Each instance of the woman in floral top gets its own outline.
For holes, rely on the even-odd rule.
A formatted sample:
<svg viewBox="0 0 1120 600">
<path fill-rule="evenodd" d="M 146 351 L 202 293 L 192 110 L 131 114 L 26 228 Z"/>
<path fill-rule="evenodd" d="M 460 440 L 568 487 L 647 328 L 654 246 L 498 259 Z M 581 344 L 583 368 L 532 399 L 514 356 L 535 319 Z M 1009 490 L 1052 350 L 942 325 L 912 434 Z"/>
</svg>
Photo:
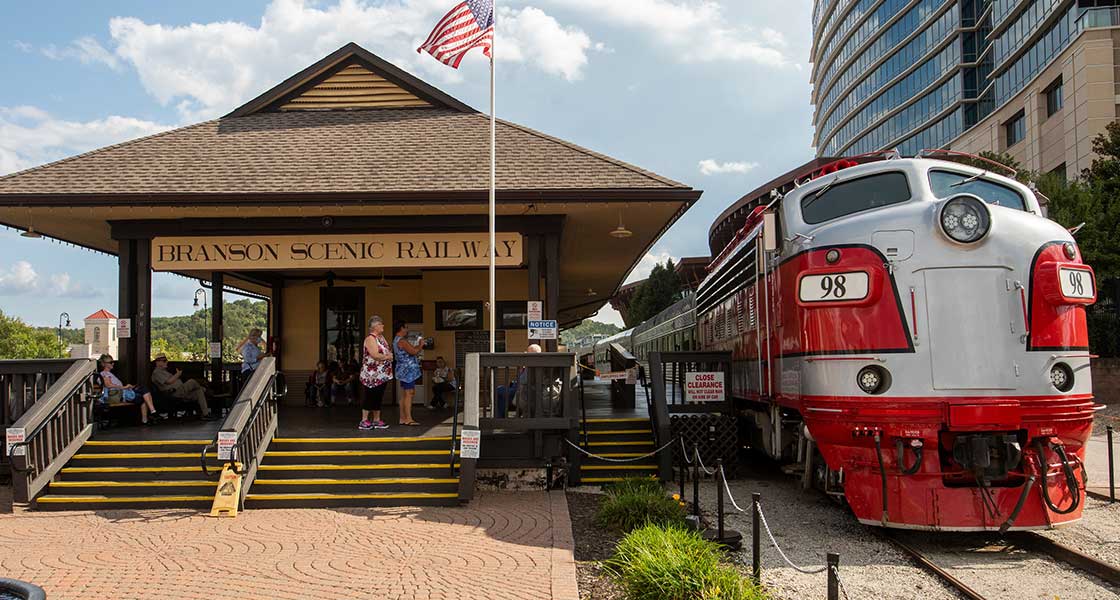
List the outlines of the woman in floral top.
<svg viewBox="0 0 1120 600">
<path fill-rule="evenodd" d="M 393 377 L 392 361 L 393 354 L 383 334 L 385 328 L 382 318 L 375 315 L 370 318 L 368 326 L 369 333 L 363 342 L 363 358 L 360 372 L 361 390 L 362 420 L 358 426 L 359 430 L 387 429 L 388 425 L 381 420 L 381 406 L 385 391 Z"/>
</svg>

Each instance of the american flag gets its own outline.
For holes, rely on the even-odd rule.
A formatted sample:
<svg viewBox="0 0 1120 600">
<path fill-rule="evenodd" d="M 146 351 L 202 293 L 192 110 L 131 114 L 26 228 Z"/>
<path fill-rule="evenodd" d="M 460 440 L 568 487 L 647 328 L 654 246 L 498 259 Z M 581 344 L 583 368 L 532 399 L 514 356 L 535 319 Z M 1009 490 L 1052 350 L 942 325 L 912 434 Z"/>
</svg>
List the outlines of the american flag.
<svg viewBox="0 0 1120 600">
<path fill-rule="evenodd" d="M 466 0 L 454 8 L 439 21 L 425 42 L 418 48 L 416 52 L 426 51 L 439 61 L 457 69 L 466 53 L 476 47 L 482 47 L 486 56 L 491 57 L 494 27 L 493 0 Z"/>
</svg>

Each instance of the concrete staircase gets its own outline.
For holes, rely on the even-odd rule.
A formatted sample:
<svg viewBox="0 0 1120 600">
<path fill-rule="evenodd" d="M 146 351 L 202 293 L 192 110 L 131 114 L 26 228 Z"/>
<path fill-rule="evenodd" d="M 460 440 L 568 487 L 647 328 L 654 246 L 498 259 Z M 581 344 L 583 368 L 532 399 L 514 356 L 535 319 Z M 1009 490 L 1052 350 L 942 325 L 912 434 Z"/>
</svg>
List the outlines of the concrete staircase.
<svg viewBox="0 0 1120 600">
<path fill-rule="evenodd" d="M 639 457 L 655 450 L 654 436 L 651 422 L 647 416 L 636 418 L 595 418 L 587 419 L 588 443 L 586 450 L 591 453 L 608 458 L 623 459 Z M 657 457 L 653 456 L 634 462 L 618 463 L 586 457 L 580 465 L 580 482 L 587 485 L 599 485 L 618 481 L 627 477 L 657 476 Z"/>
<path fill-rule="evenodd" d="M 458 505 L 458 460 L 453 474 L 451 463 L 451 437 L 377 437 L 376 433 L 368 436 L 347 438 L 275 438 L 269 446 L 246 500 L 246 509 L 293 507 Z"/>
<path fill-rule="evenodd" d="M 200 453 L 209 440 L 119 441 L 88 441 L 61 471 L 58 480 L 50 483 L 46 491 L 35 500 L 33 506 L 39 510 L 81 510 L 127 508 L 209 508 L 214 498 L 216 478 L 206 478 L 200 464 Z M 208 454 L 208 468 L 216 472 L 222 470 L 215 453 Z"/>
</svg>

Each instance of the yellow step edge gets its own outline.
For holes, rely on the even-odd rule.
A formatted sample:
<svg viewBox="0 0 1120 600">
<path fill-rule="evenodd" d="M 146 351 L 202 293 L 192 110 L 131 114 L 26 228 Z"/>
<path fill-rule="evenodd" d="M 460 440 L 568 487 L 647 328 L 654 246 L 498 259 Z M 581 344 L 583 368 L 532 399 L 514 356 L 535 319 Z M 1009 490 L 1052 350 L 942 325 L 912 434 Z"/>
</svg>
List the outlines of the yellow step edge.
<svg viewBox="0 0 1120 600">
<path fill-rule="evenodd" d="M 580 470 L 657 470 L 659 466 L 655 465 L 590 465 L 580 464 Z"/>
<path fill-rule="evenodd" d="M 590 430 L 586 433 L 589 435 L 620 435 L 643 434 L 652 434 L 652 429 L 617 429 L 613 430 Z"/>
<path fill-rule="evenodd" d="M 100 447 L 123 446 L 140 446 L 163 445 L 182 445 L 191 444 L 204 445 L 209 443 L 213 440 L 207 440 L 122 440 L 118 441 L 106 440 L 89 440 L 84 443 L 84 446 Z"/>
<path fill-rule="evenodd" d="M 414 478 L 404 477 L 392 478 L 350 479 L 256 479 L 253 485 L 302 485 L 306 484 L 323 485 L 364 485 L 401 484 L 442 484 L 459 483 L 459 478 L 428 478 L 418 477 Z"/>
<path fill-rule="evenodd" d="M 649 417 L 644 418 L 638 417 L 632 418 L 594 418 L 583 420 L 587 423 L 620 423 L 651 422 Z"/>
<path fill-rule="evenodd" d="M 648 441 L 644 440 L 635 440 L 631 441 L 614 441 L 592 442 L 587 443 L 590 446 L 625 446 L 644 445 L 653 446 L 654 442 L 651 440 Z"/>
<path fill-rule="evenodd" d="M 160 481 L 59 481 L 50 483 L 50 488 L 75 488 L 98 487 L 174 487 L 179 486 L 202 487 L 207 487 L 216 488 L 218 482 L 214 481 L 206 481 L 186 480 L 182 481 L 168 480 L 162 480 Z"/>
<path fill-rule="evenodd" d="M 403 469 L 446 469 L 451 467 L 448 463 L 424 463 L 414 464 L 400 463 L 396 464 L 388 463 L 389 464 L 357 465 L 317 464 L 271 464 L 263 464 L 258 467 L 258 471 L 289 471 L 312 470 L 380 470 Z M 458 468 L 461 467 L 457 462 L 453 467 Z"/>
<path fill-rule="evenodd" d="M 200 453 L 189 453 L 103 453 L 77 454 L 72 458 L 76 460 L 89 459 L 146 459 L 169 458 L 200 458 Z M 217 458 L 217 452 L 205 454 L 209 458 Z"/>
<path fill-rule="evenodd" d="M 379 493 L 357 494 L 295 494 L 249 494 L 245 499 L 259 501 L 278 500 L 324 500 L 347 499 L 446 499 L 458 498 L 458 493 Z"/>
<path fill-rule="evenodd" d="M 620 452 L 618 453 L 597 453 L 597 456 L 600 456 L 610 458 L 633 458 L 645 456 L 645 453 L 636 453 Z"/>
<path fill-rule="evenodd" d="M 273 439 L 273 443 L 322 443 L 326 444 L 339 443 L 380 443 L 409 442 L 425 442 L 438 441 L 449 442 L 452 440 L 451 436 L 443 436 L 439 437 L 357 437 L 335 438 L 277 438 Z"/>
<path fill-rule="evenodd" d="M 117 503 L 140 502 L 213 502 L 213 495 L 201 496 L 184 496 L 180 495 L 172 496 L 115 496 L 111 497 L 105 496 L 74 496 L 46 495 L 38 498 L 35 503 Z"/>
<path fill-rule="evenodd" d="M 321 456 L 397 456 L 420 455 L 449 455 L 449 451 L 445 449 L 437 449 L 435 450 L 342 450 L 332 451 L 328 450 L 322 451 L 317 450 L 303 451 L 265 451 L 265 459 L 272 457 L 299 457 L 304 456 L 308 457 Z M 454 450 L 457 455 L 459 450 Z"/>
<path fill-rule="evenodd" d="M 581 477 L 580 480 L 581 483 L 608 483 L 619 482 L 623 481 L 628 478 L 620 477 Z M 655 477 L 652 479 L 656 479 Z"/>
<path fill-rule="evenodd" d="M 163 467 L 64 467 L 61 473 L 112 473 L 135 472 L 202 472 L 201 466 L 165 466 Z"/>
</svg>

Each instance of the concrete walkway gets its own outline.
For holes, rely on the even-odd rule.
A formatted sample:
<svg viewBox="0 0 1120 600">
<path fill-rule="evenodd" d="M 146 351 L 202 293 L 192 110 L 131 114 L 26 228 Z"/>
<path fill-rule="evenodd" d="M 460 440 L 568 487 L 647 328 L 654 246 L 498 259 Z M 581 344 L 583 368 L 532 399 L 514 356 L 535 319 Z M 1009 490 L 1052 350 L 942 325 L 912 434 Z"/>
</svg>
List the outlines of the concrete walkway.
<svg viewBox="0 0 1120 600">
<path fill-rule="evenodd" d="M 1108 446 L 1106 433 L 1102 432 L 1092 436 L 1087 444 L 1086 451 L 1086 467 L 1089 482 L 1088 489 L 1106 496 L 1109 492 Z M 1120 464 L 1120 430 L 1114 433 L 1113 449 L 1114 460 Z M 1117 487 L 1117 494 L 1120 498 L 1120 465 L 1115 465 L 1115 479 Z"/>
<path fill-rule="evenodd" d="M 254 510 L 232 519 L 211 518 L 192 511 L 173 510 L 0 514 L 0 575 L 40 584 L 52 600 L 81 598 L 164 599 L 304 599 L 308 598 L 395 599 L 578 599 L 570 518 L 564 493 L 482 493 L 466 508 L 441 508 Z"/>
</svg>

